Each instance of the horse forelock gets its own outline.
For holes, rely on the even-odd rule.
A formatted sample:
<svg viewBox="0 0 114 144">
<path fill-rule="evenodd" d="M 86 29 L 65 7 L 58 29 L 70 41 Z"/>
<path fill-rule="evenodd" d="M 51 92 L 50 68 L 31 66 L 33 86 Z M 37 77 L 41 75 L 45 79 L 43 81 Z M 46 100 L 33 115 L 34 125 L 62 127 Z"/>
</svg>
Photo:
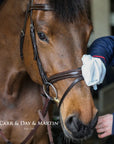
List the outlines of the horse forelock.
<svg viewBox="0 0 114 144">
<path fill-rule="evenodd" d="M 64 20 L 68 22 L 72 22 L 81 15 L 88 14 L 86 13 L 87 11 L 88 0 L 49 0 L 50 5 L 54 8 L 55 12 L 59 18 L 60 17 L 63 21 Z"/>
</svg>

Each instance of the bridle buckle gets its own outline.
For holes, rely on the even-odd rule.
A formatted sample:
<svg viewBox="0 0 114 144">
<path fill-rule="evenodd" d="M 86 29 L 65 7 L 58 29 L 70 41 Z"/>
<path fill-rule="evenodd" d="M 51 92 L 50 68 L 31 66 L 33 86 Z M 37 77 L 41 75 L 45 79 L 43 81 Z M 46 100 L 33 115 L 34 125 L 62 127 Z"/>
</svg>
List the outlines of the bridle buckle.
<svg viewBox="0 0 114 144">
<path fill-rule="evenodd" d="M 55 103 L 59 104 L 60 100 L 59 99 L 54 97 L 53 99 Z"/>
<path fill-rule="evenodd" d="M 57 91 L 55 87 L 52 83 L 48 82 L 45 82 L 45 84 L 43 84 L 43 91 L 46 97 L 51 100 L 57 103 L 59 103 L 58 95 Z M 55 97 L 50 96 L 50 95 L 47 90 L 47 88 L 48 88 L 51 87 L 52 88 L 54 93 L 55 93 Z"/>
</svg>

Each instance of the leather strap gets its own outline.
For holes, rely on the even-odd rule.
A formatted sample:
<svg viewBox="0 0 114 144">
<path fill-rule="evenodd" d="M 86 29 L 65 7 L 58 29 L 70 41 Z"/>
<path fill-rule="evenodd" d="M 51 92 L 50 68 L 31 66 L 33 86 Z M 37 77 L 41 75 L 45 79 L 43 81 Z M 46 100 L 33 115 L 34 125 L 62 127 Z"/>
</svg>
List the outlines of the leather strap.
<svg viewBox="0 0 114 144">
<path fill-rule="evenodd" d="M 34 25 L 31 17 L 31 21 L 30 32 L 32 44 L 33 46 L 34 58 L 37 62 L 38 67 L 40 74 L 43 84 L 45 84 L 47 81 L 47 77 L 42 66 L 42 63 L 41 63 L 37 49 L 38 49 L 36 43 L 36 42 L 35 32 Z"/>
<path fill-rule="evenodd" d="M 23 141 L 23 142 L 20 143 L 22 144 L 26 144 L 30 139 L 36 132 L 40 125 L 39 124 L 41 121 L 41 119 L 39 119 L 33 130 L 31 130 L 29 134 Z M 47 113 L 48 109 L 49 106 L 51 101 L 48 99 L 47 99 L 43 108 L 42 113 L 43 117 L 45 117 Z M 39 122 L 39 123 L 38 124 L 38 122 Z"/>
<path fill-rule="evenodd" d="M 83 80 L 83 77 L 81 76 L 79 77 L 73 81 L 73 82 L 67 89 L 63 95 L 59 103 L 58 110 L 60 109 L 61 105 L 62 104 L 64 99 L 65 99 L 66 96 L 69 92 L 76 84 L 82 80 Z"/>
<path fill-rule="evenodd" d="M 81 68 L 77 68 L 79 69 L 71 70 L 67 71 L 58 73 L 48 78 L 48 81 L 51 83 L 56 83 L 58 81 L 70 78 L 77 78 L 82 76 Z"/>
<path fill-rule="evenodd" d="M 55 10 L 51 7 L 50 6 L 49 4 L 35 4 L 29 7 L 31 8 L 29 9 L 30 11 L 35 10 L 49 11 L 53 11 Z"/>
<path fill-rule="evenodd" d="M 29 5 L 28 3 L 25 17 L 24 25 L 20 35 L 20 56 L 23 61 L 23 47 L 24 39 L 25 35 L 26 27 L 27 20 L 30 14 L 31 12 L 32 14 L 32 10 L 36 10 L 49 11 L 54 11 L 54 9 L 49 6 L 51 5 L 47 4 L 38 4 L 32 5 L 31 2 L 33 1 L 30 0 Z"/>
</svg>

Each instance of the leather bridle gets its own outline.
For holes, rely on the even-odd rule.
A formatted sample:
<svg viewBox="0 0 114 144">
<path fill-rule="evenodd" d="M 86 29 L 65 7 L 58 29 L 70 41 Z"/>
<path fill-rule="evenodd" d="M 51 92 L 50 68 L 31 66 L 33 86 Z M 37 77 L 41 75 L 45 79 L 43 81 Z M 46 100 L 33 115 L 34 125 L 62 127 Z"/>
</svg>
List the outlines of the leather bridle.
<svg viewBox="0 0 114 144">
<path fill-rule="evenodd" d="M 43 95 L 47 97 L 49 99 L 53 101 L 54 101 L 59 104 L 59 109 L 64 99 L 68 93 L 72 88 L 73 86 L 83 79 L 81 72 L 81 68 L 80 68 L 73 70 L 66 71 L 58 73 L 48 78 L 42 66 L 42 65 L 38 52 L 38 45 L 36 43 L 35 29 L 34 24 L 32 17 L 32 12 L 33 10 L 50 11 L 54 11 L 54 9 L 49 6 L 51 5 L 47 4 L 33 4 L 33 0 L 30 0 L 30 1 L 27 7 L 26 15 L 25 19 L 24 26 L 23 30 L 21 31 L 20 48 L 20 53 L 22 60 L 23 58 L 23 46 L 25 34 L 26 29 L 26 25 L 28 17 L 30 16 L 30 34 L 33 47 L 34 56 L 34 60 L 36 60 L 39 71 L 43 84 L 43 89 L 44 93 Z M 63 95 L 60 101 L 58 98 L 57 91 L 53 84 L 57 82 L 58 81 L 65 79 L 69 79 L 67 78 L 75 78 L 75 80 L 73 82 L 67 89 Z M 50 96 L 49 91 L 49 87 L 51 87 L 55 93 L 55 97 L 54 98 Z"/>
<path fill-rule="evenodd" d="M 23 30 L 21 31 L 20 42 L 20 55 L 22 59 L 24 58 L 23 55 L 23 47 L 25 34 L 27 21 L 30 16 L 30 33 L 33 49 L 34 56 L 34 60 L 36 60 L 39 71 L 43 84 L 42 88 L 43 92 L 43 94 L 41 94 L 47 98 L 47 100 L 42 111 L 42 114 L 44 118 L 48 110 L 48 108 L 50 101 L 53 101 L 57 103 L 58 105 L 58 109 L 60 109 L 62 103 L 65 98 L 69 92 L 73 87 L 74 86 L 83 79 L 81 71 L 81 68 L 80 68 L 73 70 L 66 71 L 55 74 L 48 78 L 42 66 L 42 64 L 39 56 L 38 49 L 38 45 L 36 43 L 35 29 L 34 24 L 32 17 L 32 12 L 33 10 L 50 11 L 54 11 L 54 9 L 48 4 L 33 4 L 33 0 L 30 0 L 28 5 L 27 7 L 25 19 Z M 62 97 L 60 101 L 58 98 L 57 90 L 53 84 L 61 80 L 67 79 L 69 78 L 75 78 L 75 79 L 68 88 L 67 88 Z M 39 126 L 38 123 L 25 139 L 21 144 L 25 144 L 34 134 Z M 55 97 L 51 97 L 50 95 L 49 88 L 51 87 L 55 93 Z"/>
<path fill-rule="evenodd" d="M 33 47 L 34 59 L 35 60 L 37 61 L 37 64 L 39 71 L 43 84 L 42 88 L 43 92 L 43 94 L 41 94 L 47 98 L 47 99 L 45 103 L 41 113 L 43 117 L 45 117 L 48 111 L 48 108 L 51 101 L 58 103 L 58 109 L 60 109 L 62 103 L 65 98 L 69 92 L 73 87 L 74 86 L 83 79 L 81 71 L 81 68 L 78 68 L 78 69 L 61 72 L 51 76 L 52 77 L 47 77 L 47 76 L 42 66 L 42 64 L 39 55 L 38 51 L 38 47 L 36 43 L 35 29 L 34 24 L 32 17 L 32 12 L 33 10 L 50 11 L 54 11 L 54 9 L 48 4 L 33 4 L 33 0 L 30 0 L 28 5 L 27 7 L 25 19 L 23 30 L 21 31 L 20 40 L 20 55 L 23 60 L 23 47 L 25 35 L 27 21 L 30 16 L 30 34 Z M 75 78 L 75 79 L 68 88 L 67 88 L 62 97 L 60 101 L 58 98 L 58 96 L 57 91 L 53 84 L 61 80 L 67 79 L 70 78 Z M 38 122 L 34 127 L 34 128 L 23 141 L 21 144 L 26 144 L 35 133 L 39 126 Z M 5 136 L 0 129 L 0 135 L 4 141 L 8 144 L 12 144 Z M 49 88 L 51 87 L 55 93 L 55 97 L 51 97 L 50 95 Z M 41 121 L 41 118 L 38 120 Z M 52 141 L 51 143 L 53 143 Z"/>
</svg>

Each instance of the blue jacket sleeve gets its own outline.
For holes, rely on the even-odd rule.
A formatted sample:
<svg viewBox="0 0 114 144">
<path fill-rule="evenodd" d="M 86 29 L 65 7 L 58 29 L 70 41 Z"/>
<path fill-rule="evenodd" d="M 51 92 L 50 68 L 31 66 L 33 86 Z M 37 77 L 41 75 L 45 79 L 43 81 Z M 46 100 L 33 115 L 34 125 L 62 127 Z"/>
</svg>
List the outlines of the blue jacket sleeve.
<svg viewBox="0 0 114 144">
<path fill-rule="evenodd" d="M 95 40 L 90 47 L 88 51 L 88 53 L 94 57 L 97 57 L 101 59 L 105 64 L 105 65 L 109 65 L 114 66 L 114 36 L 108 36 L 106 37 L 102 37 L 98 39 Z"/>
</svg>

